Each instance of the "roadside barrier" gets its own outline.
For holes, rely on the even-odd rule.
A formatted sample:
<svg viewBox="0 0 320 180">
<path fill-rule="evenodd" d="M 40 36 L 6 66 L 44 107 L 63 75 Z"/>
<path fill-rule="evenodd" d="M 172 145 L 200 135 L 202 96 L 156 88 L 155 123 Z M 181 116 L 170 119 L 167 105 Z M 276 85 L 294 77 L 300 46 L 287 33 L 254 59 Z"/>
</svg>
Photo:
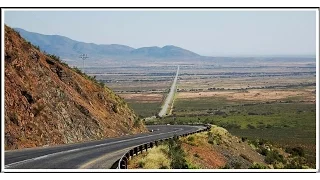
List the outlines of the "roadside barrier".
<svg viewBox="0 0 320 180">
<path fill-rule="evenodd" d="M 148 149 L 152 148 L 172 139 L 176 138 L 185 137 L 189 135 L 206 131 L 209 131 L 211 127 L 211 125 L 204 125 L 205 127 L 206 128 L 195 131 L 186 133 L 179 135 L 175 135 L 171 137 L 162 139 L 160 139 L 153 141 L 141 144 L 132 148 L 125 153 L 118 161 L 117 169 L 127 169 L 128 167 L 128 161 L 134 156 L 143 153 L 143 151 L 147 152 L 148 150 Z"/>
</svg>

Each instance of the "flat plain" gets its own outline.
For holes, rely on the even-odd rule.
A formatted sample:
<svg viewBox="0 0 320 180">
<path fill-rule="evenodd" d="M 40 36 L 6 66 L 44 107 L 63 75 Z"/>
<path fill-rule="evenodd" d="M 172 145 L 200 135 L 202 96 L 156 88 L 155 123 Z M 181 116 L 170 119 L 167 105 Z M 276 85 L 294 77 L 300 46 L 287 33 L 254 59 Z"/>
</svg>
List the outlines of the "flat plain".
<svg viewBox="0 0 320 180">
<path fill-rule="evenodd" d="M 224 127 L 234 135 L 252 140 L 259 139 L 267 140 L 283 149 L 296 147 L 300 147 L 304 149 L 309 166 L 315 167 L 316 143 L 316 75 L 315 60 L 308 61 L 280 62 L 274 61 L 260 61 L 252 63 L 231 63 L 221 64 L 206 62 L 191 62 L 180 65 L 180 73 L 178 79 L 177 90 L 171 115 L 146 121 L 146 124 L 185 124 L 208 123 Z M 158 113 L 174 78 L 177 63 L 158 63 L 146 64 L 127 67 L 121 66 L 99 69 L 91 69 L 92 75 L 104 82 L 126 100 L 129 104 L 141 118 L 151 117 Z"/>
</svg>

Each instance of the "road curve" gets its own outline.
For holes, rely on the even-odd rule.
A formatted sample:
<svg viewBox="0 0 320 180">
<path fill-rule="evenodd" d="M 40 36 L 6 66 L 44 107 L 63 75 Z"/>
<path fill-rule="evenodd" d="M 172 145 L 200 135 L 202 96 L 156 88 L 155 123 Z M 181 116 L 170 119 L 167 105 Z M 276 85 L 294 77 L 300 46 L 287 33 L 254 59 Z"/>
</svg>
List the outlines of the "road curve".
<svg viewBox="0 0 320 180">
<path fill-rule="evenodd" d="M 168 96 L 167 96 L 163 106 L 158 115 L 161 117 L 165 115 L 166 115 L 166 113 L 169 107 L 169 105 L 173 100 L 174 94 L 176 89 L 176 85 L 178 77 L 179 71 L 179 65 L 177 68 L 177 71 L 174 79 L 169 92 Z"/>
<path fill-rule="evenodd" d="M 5 170 L 8 169 L 75 169 L 84 168 L 86 169 L 93 168 L 97 169 L 102 168 L 109 168 L 130 148 L 148 142 L 171 137 L 175 135 L 180 135 L 195 131 L 206 128 L 201 126 L 171 125 L 154 125 L 152 126 L 147 126 L 148 129 L 153 129 L 153 132 L 145 133 L 114 138 L 110 138 L 102 140 L 79 143 L 37 148 L 30 148 L 19 150 L 5 151 Z"/>
</svg>

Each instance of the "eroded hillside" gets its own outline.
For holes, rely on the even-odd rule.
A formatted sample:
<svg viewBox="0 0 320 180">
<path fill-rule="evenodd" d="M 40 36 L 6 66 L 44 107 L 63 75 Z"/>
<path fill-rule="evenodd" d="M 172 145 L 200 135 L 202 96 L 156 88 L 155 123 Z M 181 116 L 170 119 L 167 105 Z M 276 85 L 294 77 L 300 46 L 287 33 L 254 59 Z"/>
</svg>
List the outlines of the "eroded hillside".
<svg viewBox="0 0 320 180">
<path fill-rule="evenodd" d="M 5 149 L 16 149 L 48 145 L 70 143 L 99 139 L 137 133 L 146 131 L 146 128 L 140 122 L 134 113 L 120 97 L 107 88 L 87 76 L 82 74 L 60 62 L 58 58 L 44 54 L 35 47 L 26 41 L 17 33 L 9 27 L 5 26 Z"/>
</svg>

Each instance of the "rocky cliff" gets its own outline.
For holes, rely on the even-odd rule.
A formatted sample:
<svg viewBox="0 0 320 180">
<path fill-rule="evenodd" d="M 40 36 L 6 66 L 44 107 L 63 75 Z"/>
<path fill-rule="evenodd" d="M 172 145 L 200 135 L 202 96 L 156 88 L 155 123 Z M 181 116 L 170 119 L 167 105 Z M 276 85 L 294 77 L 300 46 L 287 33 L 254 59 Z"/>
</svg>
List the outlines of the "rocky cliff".
<svg viewBox="0 0 320 180">
<path fill-rule="evenodd" d="M 16 149 L 40 146 L 79 142 L 86 141 L 137 133 L 146 131 L 146 129 L 134 113 L 121 98 L 99 82 L 75 69 L 69 67 L 60 61 L 58 57 L 43 53 L 36 47 L 22 38 L 19 34 L 9 27 L 5 25 L 5 136 L 5 149 Z"/>
</svg>

